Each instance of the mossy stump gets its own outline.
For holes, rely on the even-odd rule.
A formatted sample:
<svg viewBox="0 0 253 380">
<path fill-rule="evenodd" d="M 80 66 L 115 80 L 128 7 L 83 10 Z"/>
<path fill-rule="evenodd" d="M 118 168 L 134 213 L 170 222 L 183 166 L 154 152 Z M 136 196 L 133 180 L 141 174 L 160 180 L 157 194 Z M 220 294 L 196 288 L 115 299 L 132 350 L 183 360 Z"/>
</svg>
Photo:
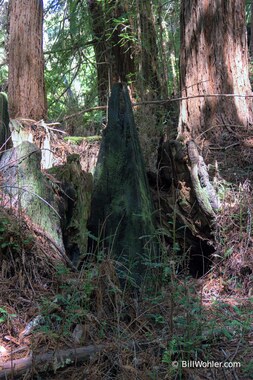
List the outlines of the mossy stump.
<svg viewBox="0 0 253 380">
<path fill-rule="evenodd" d="M 126 281 L 133 279 L 133 283 L 140 285 L 144 278 L 147 270 L 157 258 L 157 247 L 154 236 L 155 230 L 153 216 L 153 208 L 143 160 L 137 132 L 133 116 L 132 109 L 127 87 L 121 84 L 115 84 L 109 102 L 108 126 L 104 131 L 99 155 L 94 175 L 94 189 L 92 198 L 91 217 L 89 223 L 89 228 L 95 238 L 91 243 L 97 247 L 98 251 L 104 253 L 115 260 L 118 265 L 118 271 Z"/>
<path fill-rule="evenodd" d="M 49 236 L 52 241 L 59 247 L 59 251 L 65 253 L 65 249 L 63 243 L 58 206 L 55 200 L 55 194 L 51 186 L 49 186 L 48 181 L 41 171 L 41 151 L 33 144 L 27 141 L 3 153 L 0 162 L 0 172 L 2 173 L 3 181 L 2 188 L 8 201 L 7 206 L 18 209 L 20 207 L 30 218 L 34 225 L 36 230 Z"/>
</svg>

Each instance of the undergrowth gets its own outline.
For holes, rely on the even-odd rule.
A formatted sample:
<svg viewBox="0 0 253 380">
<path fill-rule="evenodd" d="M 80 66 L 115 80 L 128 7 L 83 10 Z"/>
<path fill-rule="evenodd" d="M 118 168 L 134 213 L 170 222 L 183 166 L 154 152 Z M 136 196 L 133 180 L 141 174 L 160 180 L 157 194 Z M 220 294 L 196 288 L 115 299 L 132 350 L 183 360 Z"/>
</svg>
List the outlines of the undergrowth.
<svg viewBox="0 0 253 380">
<path fill-rule="evenodd" d="M 156 268 L 153 263 L 146 263 L 156 279 L 156 286 L 147 286 L 138 292 L 132 292 L 130 287 L 122 287 L 118 278 L 116 261 L 101 251 L 98 260 L 84 264 L 80 272 L 74 272 L 61 263 L 57 265 L 50 261 L 50 254 L 45 254 L 46 244 L 34 236 L 31 231 L 23 222 L 17 229 L 13 217 L 5 213 L 0 218 L 1 287 L 0 324 L 2 335 L 0 346 L 14 352 L 18 343 L 37 353 L 66 347 L 75 347 L 108 343 L 108 347 L 99 354 L 91 356 L 73 370 L 65 368 L 55 374 L 50 374 L 48 379 L 72 378 L 74 370 L 75 379 L 83 379 L 84 375 L 90 379 L 202 379 L 211 377 L 217 379 L 252 378 L 253 361 L 251 355 L 253 314 L 252 309 L 252 267 L 251 252 L 252 248 L 251 219 L 252 205 L 250 184 L 246 183 L 237 190 L 227 187 L 222 208 L 216 221 L 216 251 L 212 258 L 213 262 L 212 270 L 200 279 L 194 279 L 175 269 L 182 267 L 183 255 L 179 256 L 176 241 L 176 227 L 172 228 L 173 242 L 170 252 L 170 258 L 164 254 L 162 263 Z M 231 363 L 229 368 L 214 367 L 190 368 L 193 363 Z M 30 321 L 34 322 L 33 327 L 27 330 Z"/>
</svg>

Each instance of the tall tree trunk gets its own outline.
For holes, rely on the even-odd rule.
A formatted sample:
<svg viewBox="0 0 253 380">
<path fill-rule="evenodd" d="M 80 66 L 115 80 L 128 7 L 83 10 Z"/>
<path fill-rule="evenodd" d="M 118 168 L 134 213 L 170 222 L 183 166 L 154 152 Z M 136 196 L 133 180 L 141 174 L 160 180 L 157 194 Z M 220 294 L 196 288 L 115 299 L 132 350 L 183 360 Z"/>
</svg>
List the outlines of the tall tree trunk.
<svg viewBox="0 0 253 380">
<path fill-rule="evenodd" d="M 141 44 L 141 51 L 142 71 L 140 74 L 143 81 L 144 95 L 145 99 L 150 100 L 161 96 L 162 92 L 164 92 L 167 90 L 162 89 L 159 72 L 158 57 L 159 53 L 156 41 L 157 40 L 153 14 L 152 1 L 140 0 L 139 3 L 140 22 L 141 34 L 139 44 Z"/>
<path fill-rule="evenodd" d="M 94 46 L 97 68 L 97 83 L 99 102 L 103 105 L 107 103 L 109 87 L 109 67 L 107 46 L 106 33 L 106 24 L 104 16 L 103 8 L 101 3 L 95 0 L 89 0 L 88 2 L 90 15 L 91 15 L 92 26 L 94 38 L 95 39 Z"/>
<path fill-rule="evenodd" d="M 253 1 L 251 4 L 251 13 L 250 28 L 250 39 L 249 44 L 250 56 L 253 57 Z"/>
<path fill-rule="evenodd" d="M 97 67 L 98 89 L 99 99 L 102 104 L 106 103 L 110 90 L 113 84 L 119 82 L 127 82 L 134 79 L 135 68 L 131 42 L 127 38 L 123 36 L 126 25 L 123 26 L 121 23 L 116 24 L 113 20 L 120 20 L 120 18 L 128 13 L 127 5 L 119 2 L 113 7 L 111 3 L 106 1 L 103 3 L 96 0 L 89 0 L 89 8 L 92 20 L 92 24 L 95 41 L 94 47 L 96 58 Z M 129 33 L 130 24 L 128 19 L 128 28 L 126 34 Z"/>
<path fill-rule="evenodd" d="M 132 32 L 130 24 L 130 18 L 128 14 L 128 18 L 117 25 L 116 26 L 114 20 L 120 20 L 123 16 L 125 19 L 128 12 L 128 8 L 127 4 L 118 2 L 113 11 L 107 13 L 107 23 L 109 27 L 109 32 L 112 38 L 111 43 L 110 57 L 112 82 L 114 83 L 121 82 L 126 82 L 126 83 L 135 79 L 135 69 L 133 49 L 133 45 L 130 38 Z"/>
<path fill-rule="evenodd" d="M 182 97 L 178 132 L 181 137 L 179 141 L 187 142 L 187 161 L 191 179 L 191 184 L 201 209 L 209 216 L 218 208 L 218 203 L 215 198 L 215 193 L 208 183 L 208 174 L 203 162 L 203 157 L 208 163 L 217 161 L 221 175 L 227 180 L 232 181 L 244 178 L 244 167 L 252 164 L 252 146 L 250 132 L 253 120 L 252 107 L 252 98 L 246 97 L 252 95 L 248 69 L 248 56 L 245 19 L 245 6 L 244 1 L 238 0 L 231 2 L 224 0 L 181 0 L 181 48 L 180 57 L 181 89 Z M 205 200 L 209 200 L 210 208 Z M 201 150 L 202 155 L 198 156 Z"/>
<path fill-rule="evenodd" d="M 162 81 L 158 59 L 159 51 L 156 41 L 156 32 L 152 2 L 141 0 L 137 0 L 131 3 L 128 3 L 122 0 L 116 1 L 108 1 L 88 0 L 89 8 L 91 16 L 95 42 L 94 46 L 97 64 L 98 82 L 98 89 L 100 101 L 105 103 L 105 93 L 107 95 L 112 84 L 119 82 L 131 83 L 131 92 L 137 91 L 138 95 L 143 99 L 151 99 L 159 97 L 163 94 L 167 95 L 166 72 Z M 133 12 L 137 13 L 134 20 Z M 137 78 L 137 83 L 135 87 L 134 83 Z M 110 69 L 109 76 L 107 70 Z"/>
<path fill-rule="evenodd" d="M 10 0 L 9 7 L 10 20 L 9 39 L 9 77 L 8 81 L 9 103 L 9 111 L 11 119 L 19 117 L 37 120 L 43 119 L 46 115 L 46 103 L 44 79 L 43 38 L 43 0 Z"/>
<path fill-rule="evenodd" d="M 176 215 L 176 222 L 180 225 L 186 226 L 193 236 L 197 236 L 205 240 L 210 240 L 210 233 L 214 226 L 215 216 L 221 206 L 204 161 L 217 162 L 221 176 L 227 181 L 245 180 L 245 167 L 253 164 L 251 151 L 253 146 L 251 137 L 252 113 L 252 100 L 244 95 L 252 95 L 248 74 L 248 55 L 245 28 L 245 15 L 244 2 L 240 0 L 229 1 L 225 0 L 181 0 L 181 49 L 180 58 L 181 90 L 182 95 L 178 133 L 178 139 L 168 141 L 163 145 L 159 172 L 161 180 L 161 184 L 169 194 L 167 198 L 167 203 Z M 177 231 L 181 248 L 185 253 L 189 245 L 195 246 L 189 238 L 190 244 L 182 239 Z M 247 149 L 246 142 L 247 138 L 252 147 Z M 170 213 L 166 209 L 165 203 L 166 216 Z"/>
<path fill-rule="evenodd" d="M 245 1 L 237 0 L 232 1 L 222 0 L 209 1 L 205 0 L 182 0 L 181 9 L 181 53 L 180 57 L 181 73 L 181 89 L 182 97 L 189 97 L 181 102 L 181 108 L 179 126 L 179 134 L 184 135 L 185 139 L 197 138 L 200 134 L 211 143 L 217 144 L 222 143 L 225 128 L 236 128 L 238 132 L 238 126 L 246 127 L 252 123 L 252 100 L 242 96 L 247 95 L 252 95 L 248 72 L 248 59 L 245 26 Z M 210 94 L 234 94 L 239 96 L 229 97 L 217 96 L 209 97 Z M 198 95 L 207 95 L 202 97 L 190 98 Z"/>
<path fill-rule="evenodd" d="M 162 96 L 164 98 L 168 98 L 168 72 L 166 52 L 166 39 L 164 38 L 166 35 L 166 31 L 163 25 L 162 8 L 162 4 L 160 0 L 159 0 L 158 7 L 158 31 L 157 35 L 159 36 L 160 55 L 161 59 L 160 58 L 161 63 L 160 66 L 161 73 L 160 77 Z"/>
</svg>

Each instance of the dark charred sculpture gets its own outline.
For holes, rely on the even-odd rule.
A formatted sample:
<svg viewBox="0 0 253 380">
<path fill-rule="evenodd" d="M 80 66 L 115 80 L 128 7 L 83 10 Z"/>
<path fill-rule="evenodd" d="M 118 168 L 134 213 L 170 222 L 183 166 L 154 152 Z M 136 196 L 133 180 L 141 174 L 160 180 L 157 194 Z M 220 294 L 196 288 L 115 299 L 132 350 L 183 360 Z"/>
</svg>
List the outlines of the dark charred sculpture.
<svg viewBox="0 0 253 380">
<path fill-rule="evenodd" d="M 157 246 L 155 242 L 155 229 L 153 221 L 153 209 L 142 155 L 128 91 L 125 85 L 119 83 L 114 85 L 109 103 L 108 125 L 104 132 L 94 178 L 94 187 L 89 228 L 94 237 L 93 241 L 99 252 L 105 253 L 114 259 L 118 265 L 119 272 L 126 279 L 132 278 L 139 286 L 145 276 L 146 271 L 153 261 L 157 259 Z"/>
</svg>

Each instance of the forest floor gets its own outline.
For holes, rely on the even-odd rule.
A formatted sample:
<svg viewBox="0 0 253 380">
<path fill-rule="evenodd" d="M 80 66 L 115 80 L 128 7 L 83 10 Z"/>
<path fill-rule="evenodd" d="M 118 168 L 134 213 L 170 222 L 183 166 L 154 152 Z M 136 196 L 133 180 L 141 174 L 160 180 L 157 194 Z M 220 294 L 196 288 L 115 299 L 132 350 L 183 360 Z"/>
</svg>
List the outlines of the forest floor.
<svg viewBox="0 0 253 380">
<path fill-rule="evenodd" d="M 208 273 L 199 278 L 194 278 L 185 271 L 181 271 L 180 258 L 166 261 L 159 266 L 159 275 L 156 268 L 143 289 L 137 294 L 120 285 L 115 269 L 116 264 L 111 257 L 101 255 L 96 261 L 87 263 L 77 273 L 61 262 L 56 262 L 54 248 L 46 238 L 37 234 L 28 218 L 20 212 L 0 207 L 0 331 L 0 379 L 27 379 L 112 380 L 161 380 L 165 379 L 222 380 L 253 379 L 253 313 L 252 309 L 253 293 L 253 249 L 252 232 L 253 194 L 250 182 L 238 180 L 238 185 L 233 185 L 233 168 L 229 167 L 231 176 L 220 182 L 219 187 L 222 208 L 217 217 L 214 239 L 216 243 Z M 90 149 L 80 147 L 91 157 L 94 163 L 98 148 Z M 59 149 L 59 155 L 65 150 L 65 146 Z M 228 161 L 233 162 L 233 153 Z"/>
<path fill-rule="evenodd" d="M 141 379 L 251 379 L 253 371 L 252 349 L 253 345 L 253 316 L 252 307 L 253 295 L 250 269 L 245 267 L 246 273 L 235 275 L 224 274 L 225 266 L 220 262 L 204 276 L 198 279 L 180 274 L 169 273 L 168 268 L 163 268 L 163 281 L 157 280 L 157 288 L 147 289 L 137 296 L 120 287 L 112 260 L 103 256 L 97 263 L 89 264 L 77 273 L 60 263 L 56 266 L 53 258 L 54 252 L 48 241 L 34 232 L 28 220 L 19 219 L 9 211 L 1 210 L 1 271 L 0 276 L 1 296 L 0 319 L 0 378 L 5 379 L 5 369 L 9 367 L 8 378 L 37 379 L 88 379 L 92 380 L 107 379 Z M 215 367 L 228 364 L 229 368 Z"/>
</svg>

